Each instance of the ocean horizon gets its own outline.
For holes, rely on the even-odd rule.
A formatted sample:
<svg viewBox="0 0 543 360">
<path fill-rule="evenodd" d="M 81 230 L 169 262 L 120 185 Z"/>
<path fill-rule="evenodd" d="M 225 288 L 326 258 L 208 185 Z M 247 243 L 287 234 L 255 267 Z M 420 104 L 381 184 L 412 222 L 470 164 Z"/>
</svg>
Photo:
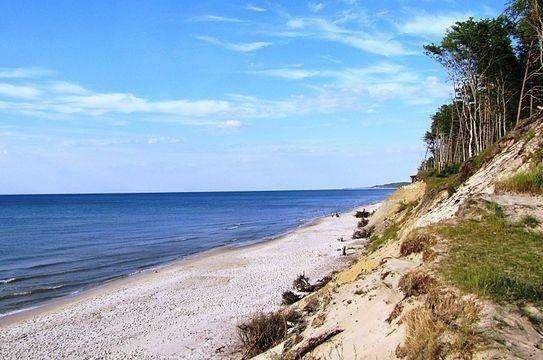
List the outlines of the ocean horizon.
<svg viewBox="0 0 543 360">
<path fill-rule="evenodd" d="M 41 305 L 50 300 L 82 291 L 114 279 L 132 274 L 222 246 L 242 246 L 272 239 L 306 224 L 318 218 L 382 200 L 391 193 L 390 189 L 371 189 L 206 192 L 152 193 L 59 194 L 0 195 L 0 314 L 4 315 Z"/>
</svg>

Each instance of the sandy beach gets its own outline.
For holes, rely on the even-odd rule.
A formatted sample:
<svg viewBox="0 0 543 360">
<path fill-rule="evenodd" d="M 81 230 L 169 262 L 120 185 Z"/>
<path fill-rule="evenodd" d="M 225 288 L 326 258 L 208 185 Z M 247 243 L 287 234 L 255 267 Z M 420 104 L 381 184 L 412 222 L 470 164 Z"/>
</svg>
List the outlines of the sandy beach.
<svg viewBox="0 0 543 360">
<path fill-rule="evenodd" d="M 315 280 L 343 266 L 349 258 L 341 256 L 341 246 L 352 244 L 351 235 L 357 223 L 353 210 L 338 217 L 326 217 L 273 240 L 254 245 L 231 249 L 218 249 L 144 273 L 115 281 L 73 297 L 62 299 L 37 309 L 0 319 L 0 359 L 87 358 L 205 359 L 231 356 L 236 337 L 235 325 L 257 311 L 267 311 L 279 306 L 282 292 L 289 288 L 293 279 L 302 273 Z M 363 207 L 371 210 L 377 208 L 377 204 Z M 340 236 L 348 241 L 339 242 Z"/>
</svg>

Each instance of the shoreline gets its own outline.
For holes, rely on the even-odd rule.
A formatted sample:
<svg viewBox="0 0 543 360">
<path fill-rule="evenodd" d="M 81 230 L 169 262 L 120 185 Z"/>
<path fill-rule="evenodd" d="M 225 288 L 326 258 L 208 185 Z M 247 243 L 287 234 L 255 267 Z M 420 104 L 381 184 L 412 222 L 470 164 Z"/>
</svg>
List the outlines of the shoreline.
<svg viewBox="0 0 543 360">
<path fill-rule="evenodd" d="M 249 248 L 255 246 L 279 240 L 283 237 L 287 236 L 303 228 L 316 225 L 321 221 L 333 215 L 331 214 L 314 218 L 291 229 L 281 232 L 276 235 L 263 238 L 250 242 L 238 244 L 228 244 L 215 247 L 199 252 L 187 255 L 183 257 L 148 268 L 137 271 L 133 273 L 119 276 L 104 282 L 93 284 L 69 294 L 45 301 L 26 308 L 14 310 L 7 313 L 0 314 L 0 328 L 26 319 L 31 317 L 36 313 L 41 313 L 61 306 L 67 303 L 78 300 L 78 298 L 94 294 L 102 288 L 107 288 L 116 284 L 120 285 L 132 278 L 143 276 L 147 273 L 154 272 L 166 267 L 175 266 L 202 257 L 211 256 L 217 252 Z M 341 215 L 355 211 L 364 207 L 371 207 L 381 203 L 379 202 L 372 202 L 367 204 L 355 206 L 339 214 Z"/>
<path fill-rule="evenodd" d="M 208 250 L 128 276 L 124 276 L 72 295 L 65 296 L 35 308 L 0 318 L 0 326 L 3 330 L 0 336 L 0 355 L 33 358 L 28 346 L 41 353 L 64 355 L 68 353 L 85 354 L 91 344 L 107 354 L 145 357 L 167 357 L 180 352 L 190 358 L 204 358 L 212 355 L 218 346 L 231 343 L 235 337 L 235 324 L 255 311 L 269 311 L 280 303 L 282 291 L 287 290 L 294 277 L 304 272 L 315 280 L 341 267 L 346 262 L 334 247 L 352 244 L 357 241 L 349 240 L 358 220 L 351 215 L 358 209 L 376 209 L 380 204 L 368 204 L 359 206 L 341 214 L 338 219 L 329 215 L 317 218 L 268 240 L 237 246 L 228 245 Z M 111 313 L 115 319 L 136 332 L 128 336 L 131 345 L 120 346 L 111 344 L 112 333 L 121 338 L 125 336 L 113 323 L 101 324 L 109 328 L 97 330 L 93 324 L 100 321 L 104 313 Z M 170 312 L 169 336 L 165 339 L 163 324 L 153 319 L 141 319 L 139 315 L 150 308 L 159 310 L 157 316 Z M 66 335 L 66 331 L 74 331 L 73 326 L 84 328 L 88 331 L 75 330 L 77 340 L 74 348 L 73 340 L 69 339 L 73 334 Z M 149 337 L 162 337 L 154 350 L 148 349 Z M 226 306 L 217 311 L 214 305 L 222 302 L 238 304 L 233 307 Z M 140 334 L 139 327 L 148 327 L 151 323 L 157 328 Z M 340 233 L 349 239 L 340 244 L 334 237 Z M 34 339 L 26 345 L 15 340 L 21 337 Z M 94 332 L 93 338 L 99 338 L 98 344 L 86 335 L 87 331 Z M 48 333 L 50 323 L 55 323 L 55 334 Z M 206 308 L 213 313 L 211 317 L 201 312 L 201 308 Z M 87 344 L 82 348 L 77 346 L 79 341 Z M 178 338 L 181 343 L 172 342 L 172 338 Z M 320 257 L 322 261 L 315 261 L 314 256 Z M 225 328 L 225 322 L 229 324 L 229 328 Z M 205 336 L 215 332 L 215 336 Z"/>
</svg>

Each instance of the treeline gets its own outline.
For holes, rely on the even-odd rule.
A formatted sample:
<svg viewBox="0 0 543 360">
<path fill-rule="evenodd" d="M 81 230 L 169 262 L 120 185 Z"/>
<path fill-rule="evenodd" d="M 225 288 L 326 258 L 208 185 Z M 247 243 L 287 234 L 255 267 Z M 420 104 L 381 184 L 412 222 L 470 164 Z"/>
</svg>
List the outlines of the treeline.
<svg viewBox="0 0 543 360">
<path fill-rule="evenodd" d="M 436 60 L 446 69 L 454 89 L 452 98 L 449 103 L 442 105 L 432 117 L 431 129 L 426 133 L 424 138 L 428 151 L 428 156 L 422 165 L 422 169 L 437 172 L 453 167 L 482 152 L 516 126 L 520 121 L 533 115 L 543 109 L 543 0 L 513 0 L 508 6 L 504 13 L 496 18 L 479 20 L 469 19 L 455 24 L 446 34 L 440 43 L 425 45 L 425 52 Z"/>
</svg>

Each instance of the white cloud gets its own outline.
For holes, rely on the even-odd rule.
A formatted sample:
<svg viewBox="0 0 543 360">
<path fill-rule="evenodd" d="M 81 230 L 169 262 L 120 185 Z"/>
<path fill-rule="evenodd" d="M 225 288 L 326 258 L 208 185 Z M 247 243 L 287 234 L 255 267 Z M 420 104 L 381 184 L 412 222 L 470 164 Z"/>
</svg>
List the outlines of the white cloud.
<svg viewBox="0 0 543 360">
<path fill-rule="evenodd" d="M 165 136 L 158 136 L 154 137 L 150 137 L 147 141 L 147 144 L 152 145 L 161 143 L 168 144 L 176 144 L 181 142 L 181 139 L 175 137 Z"/>
<path fill-rule="evenodd" d="M 60 93 L 71 94 L 84 94 L 88 92 L 86 89 L 79 85 L 71 82 L 65 81 L 54 81 L 49 83 L 49 89 L 52 91 Z"/>
<path fill-rule="evenodd" d="M 217 124 L 217 127 L 221 129 L 237 129 L 241 127 L 242 126 L 242 122 L 238 120 L 224 120 L 226 121 L 222 121 Z"/>
<path fill-rule="evenodd" d="M 324 9 L 325 5 L 322 3 L 309 3 L 308 6 L 310 10 L 311 11 L 317 13 L 315 12 L 319 12 Z"/>
<path fill-rule="evenodd" d="M 219 40 L 219 39 L 209 36 L 197 36 L 196 38 L 202 41 L 215 45 L 219 46 L 232 51 L 241 52 L 250 52 L 258 50 L 272 45 L 272 43 L 268 42 L 261 42 L 239 43 L 233 43 Z"/>
<path fill-rule="evenodd" d="M 385 56 L 408 55 L 412 54 L 399 42 L 392 39 L 392 36 L 381 34 L 370 34 L 363 31 L 349 29 L 338 25 L 323 18 L 298 18 L 289 20 L 286 25 L 290 31 L 282 31 L 274 34 L 279 36 L 288 37 L 297 37 L 314 38 L 341 43 L 348 46 L 363 50 L 368 52 Z"/>
<path fill-rule="evenodd" d="M 33 78 L 52 75 L 53 72 L 49 70 L 37 67 L 33 67 L 27 68 L 20 67 L 18 68 L 0 68 L 0 78 L 5 79 L 29 78 Z"/>
<path fill-rule="evenodd" d="M 108 118 L 111 122 L 127 120 L 119 115 L 131 114 L 131 120 L 140 120 L 178 122 L 188 125 L 215 126 L 224 129 L 232 129 L 240 127 L 245 120 L 269 119 L 301 116 L 310 114 L 339 113 L 346 111 L 368 111 L 389 100 L 395 100 L 407 104 L 418 105 L 446 98 L 449 92 L 449 87 L 436 77 L 425 77 L 400 65 L 384 62 L 361 68 L 348 68 L 337 70 L 314 70 L 295 67 L 259 70 L 258 74 L 298 80 L 314 77 L 325 79 L 324 84 L 312 85 L 312 93 L 295 95 L 279 100 L 270 100 L 244 95 L 234 94 L 222 99 L 204 99 L 198 100 L 176 99 L 159 100 L 144 98 L 131 93 L 109 92 L 94 92 L 75 83 L 59 81 L 31 84 L 25 86 L 0 83 L 0 112 L 47 118 L 69 118 L 73 115 Z"/>
<path fill-rule="evenodd" d="M 472 15 L 468 13 L 454 13 L 450 14 L 443 14 L 439 15 L 435 14 L 425 14 L 416 16 L 407 22 L 398 25 L 398 30 L 405 34 L 409 34 L 427 36 L 440 36 L 444 35 L 447 29 L 448 29 L 458 21 L 467 19 Z"/>
<path fill-rule="evenodd" d="M 249 3 L 246 7 L 246 9 L 251 11 L 258 12 L 266 12 L 267 10 L 267 9 L 250 4 Z"/>
<path fill-rule="evenodd" d="M 2 95 L 13 98 L 35 98 L 40 94 L 39 90 L 32 86 L 22 85 L 14 85 L 6 83 L 0 83 L 0 95 Z"/>
<path fill-rule="evenodd" d="M 216 22 L 235 23 L 242 23 L 246 21 L 236 18 L 229 17 L 214 15 L 201 15 L 203 16 L 198 16 L 191 19 L 192 21 L 199 22 Z"/>
<path fill-rule="evenodd" d="M 270 69 L 255 71 L 251 72 L 255 74 L 282 78 L 296 80 L 304 79 L 316 76 L 319 74 L 319 71 L 306 70 L 302 69 L 292 68 L 280 68 L 276 69 Z"/>
</svg>

